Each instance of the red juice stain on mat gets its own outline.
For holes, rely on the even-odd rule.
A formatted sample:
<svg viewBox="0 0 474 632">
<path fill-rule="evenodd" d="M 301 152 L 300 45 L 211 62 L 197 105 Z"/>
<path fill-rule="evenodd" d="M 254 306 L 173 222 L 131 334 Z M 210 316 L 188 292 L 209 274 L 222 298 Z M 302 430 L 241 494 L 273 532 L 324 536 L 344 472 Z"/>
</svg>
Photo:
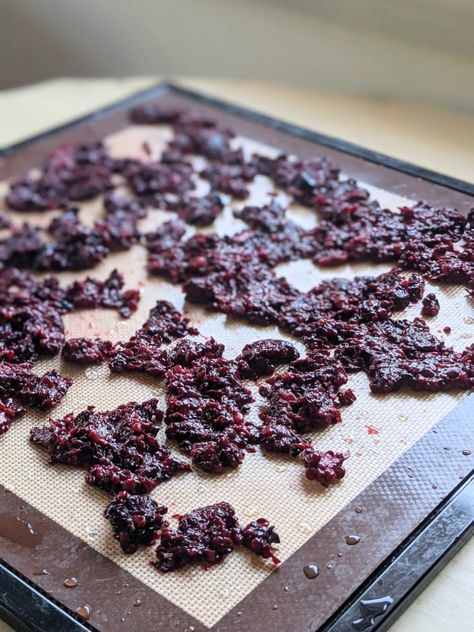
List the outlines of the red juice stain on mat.
<svg viewBox="0 0 474 632">
<path fill-rule="evenodd" d="M 368 425 L 364 426 L 367 428 L 367 434 L 372 435 L 378 435 L 380 432 L 380 430 L 372 426 Z"/>
</svg>

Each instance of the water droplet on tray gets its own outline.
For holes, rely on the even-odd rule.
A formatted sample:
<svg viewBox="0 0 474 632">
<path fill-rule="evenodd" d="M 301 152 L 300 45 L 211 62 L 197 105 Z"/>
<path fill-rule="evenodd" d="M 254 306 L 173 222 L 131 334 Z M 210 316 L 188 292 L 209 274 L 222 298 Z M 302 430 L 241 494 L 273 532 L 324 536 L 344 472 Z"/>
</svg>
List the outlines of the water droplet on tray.
<svg viewBox="0 0 474 632">
<path fill-rule="evenodd" d="M 345 537 L 345 541 L 347 545 L 355 545 L 359 543 L 361 539 L 360 536 L 354 535 L 349 535 Z"/>
<path fill-rule="evenodd" d="M 300 526 L 300 530 L 301 532 L 306 534 L 311 533 L 312 529 L 310 524 L 306 523 L 302 523 L 298 526 Z"/>
<path fill-rule="evenodd" d="M 408 416 L 403 414 L 400 414 L 399 417 L 400 421 L 406 421 L 408 420 Z"/>
<path fill-rule="evenodd" d="M 78 581 L 75 577 L 70 577 L 72 578 L 66 578 L 63 583 L 65 584 L 63 585 L 69 588 L 73 588 L 77 586 L 79 582 Z"/>
<path fill-rule="evenodd" d="M 88 605 L 84 605 L 86 606 L 81 606 L 76 609 L 75 612 L 82 618 L 86 620 L 89 620 L 91 615 L 91 607 Z"/>
<path fill-rule="evenodd" d="M 275 466 L 275 470 L 279 473 L 282 473 L 286 471 L 287 470 L 287 466 L 283 464 L 282 464 Z"/>
<path fill-rule="evenodd" d="M 466 449 L 464 450 L 462 450 L 462 455 L 467 456 L 471 455 L 471 451 Z"/>
<path fill-rule="evenodd" d="M 469 325 L 474 324 L 474 319 L 470 317 L 465 317 L 464 320 L 465 323 Z"/>
<path fill-rule="evenodd" d="M 310 579 L 313 579 L 319 576 L 319 567 L 316 563 L 312 563 L 305 566 L 304 565 L 303 571 L 306 577 Z"/>
</svg>

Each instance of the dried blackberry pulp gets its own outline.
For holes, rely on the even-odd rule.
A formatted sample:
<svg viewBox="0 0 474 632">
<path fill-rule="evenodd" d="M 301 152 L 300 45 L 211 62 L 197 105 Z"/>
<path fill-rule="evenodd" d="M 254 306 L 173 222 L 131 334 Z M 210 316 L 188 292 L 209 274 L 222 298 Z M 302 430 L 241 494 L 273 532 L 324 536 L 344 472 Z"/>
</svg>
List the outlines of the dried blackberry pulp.
<svg viewBox="0 0 474 632">
<path fill-rule="evenodd" d="M 124 290 L 124 282 L 123 275 L 114 268 L 105 281 L 101 281 L 88 277 L 82 281 L 76 281 L 65 289 L 65 299 L 67 303 L 71 304 L 73 309 L 91 309 L 99 307 L 111 309 L 116 309 L 122 317 L 127 318 L 137 310 L 140 297 L 139 291 L 135 289 Z"/>
<path fill-rule="evenodd" d="M 191 467 L 186 463 L 174 458 L 169 450 L 158 442 L 156 438 L 163 414 L 159 409 L 157 400 L 153 399 L 140 404 L 133 402 L 123 405 L 112 411 L 97 412 L 91 407 L 77 415 L 71 413 L 62 419 L 51 421 L 49 426 L 31 430 L 31 440 L 49 451 L 51 462 L 87 467 L 88 473 L 86 479 L 88 483 L 111 492 L 126 491 L 133 494 L 143 494 L 148 492 L 158 484 L 167 480 L 180 471 L 189 471 Z"/>
<path fill-rule="evenodd" d="M 189 513 L 179 517 L 179 523 L 177 529 L 172 529 L 167 526 L 162 530 L 160 542 L 156 551 L 157 558 L 155 565 L 163 573 L 181 568 L 190 564 L 200 564 L 205 567 L 209 567 L 221 561 L 239 545 L 243 545 L 253 552 L 265 558 L 270 558 L 275 565 L 280 561 L 275 557 L 273 544 L 278 543 L 280 538 L 266 519 L 259 519 L 242 528 L 239 523 L 232 506 L 225 502 L 221 502 L 216 504 L 196 509 Z"/>
<path fill-rule="evenodd" d="M 194 464 L 205 471 L 217 474 L 223 473 L 225 467 L 236 467 L 242 462 L 247 451 L 253 451 L 251 444 L 257 440 L 255 427 L 244 420 L 244 416 L 252 399 L 251 392 L 241 384 L 236 363 L 217 356 L 207 355 L 195 360 L 189 367 L 176 365 L 166 373 L 167 399 L 167 407 L 165 416 L 166 432 L 167 437 L 175 440 L 183 451 L 191 455 Z"/>
<path fill-rule="evenodd" d="M 100 363 L 106 360 L 111 354 L 113 350 L 113 346 L 111 342 L 97 338 L 93 339 L 83 338 L 68 339 L 62 349 L 62 357 L 69 362 L 80 364 L 87 364 Z"/>
<path fill-rule="evenodd" d="M 48 210 L 66 206 L 70 200 L 84 200 L 94 197 L 111 187 L 111 178 L 112 162 L 103 143 L 82 144 L 71 143 L 57 148 L 49 154 L 43 166 L 41 175 L 37 177 L 27 174 L 12 182 L 5 200 L 10 208 L 20 211 Z"/>
<path fill-rule="evenodd" d="M 315 450 L 311 448 L 304 451 L 300 456 L 306 471 L 306 477 L 310 480 L 316 480 L 322 485 L 326 487 L 343 478 L 345 474 L 345 469 L 343 466 L 344 461 L 348 458 L 347 454 L 338 453 L 331 451 L 324 452 Z"/>
<path fill-rule="evenodd" d="M 128 341 L 116 343 L 109 362 L 110 371 L 119 373 L 125 371 L 143 372 L 155 377 L 161 377 L 166 369 L 161 351 L 163 345 L 190 334 L 196 334 L 197 330 L 189 325 L 189 321 L 167 301 L 158 301 L 155 306 L 150 312 L 147 320 L 142 326 Z"/>
<path fill-rule="evenodd" d="M 113 499 L 105 510 L 105 515 L 111 524 L 114 538 L 118 540 L 123 551 L 128 554 L 134 553 L 140 545 L 150 546 L 158 537 L 158 533 L 167 523 L 162 518 L 169 510 L 163 506 L 158 506 L 154 500 L 148 497 L 131 494 L 125 491 L 120 491 Z"/>
<path fill-rule="evenodd" d="M 49 305 L 38 300 L 24 301 L 20 299 L 9 302 L 3 300 L 0 309 L 0 360 L 14 363 L 35 362 L 42 355 L 54 355 L 59 352 L 65 341 L 64 327 L 60 313 Z"/>
<path fill-rule="evenodd" d="M 106 246 L 112 250 L 127 250 L 140 240 L 141 235 L 138 225 L 139 220 L 144 218 L 147 214 L 146 208 L 139 202 L 131 198 L 115 195 L 107 195 L 104 200 L 105 218 L 97 221 L 95 224 L 95 230 L 101 235 Z"/>
<path fill-rule="evenodd" d="M 62 376 L 54 370 L 38 375 L 31 372 L 31 364 L 12 364 L 8 362 L 0 362 L 0 435 L 8 430 L 13 420 L 25 413 L 25 407 L 29 407 L 43 411 L 49 410 L 60 402 L 72 384 L 72 379 Z"/>
<path fill-rule="evenodd" d="M 265 518 L 260 518 L 252 522 L 242 529 L 242 545 L 254 553 L 261 556 L 265 559 L 270 558 L 274 564 L 279 565 L 280 561 L 275 555 L 275 549 L 273 545 L 281 542 L 279 536 L 275 531 L 275 527 L 271 525 Z"/>
<path fill-rule="evenodd" d="M 472 345 L 462 352 L 456 352 L 432 334 L 427 324 L 421 319 L 416 318 L 412 321 L 404 320 L 387 320 L 386 322 L 362 324 L 345 333 L 345 338 L 335 350 L 335 357 L 350 371 L 363 371 L 367 373 L 372 392 L 381 393 L 393 392 L 406 387 L 416 390 L 436 392 L 454 389 L 469 390 L 474 384 L 474 362 Z"/>
<path fill-rule="evenodd" d="M 10 428 L 13 422 L 20 417 L 25 413 L 25 408 L 10 398 L 2 398 L 0 401 L 0 436 L 6 433 Z"/>
<path fill-rule="evenodd" d="M 375 277 L 356 277 L 352 279 L 337 278 L 321 282 L 318 286 L 306 293 L 301 293 L 293 299 L 282 306 L 278 322 L 280 326 L 298 336 L 308 336 L 327 319 L 333 319 L 358 322 L 386 320 L 393 314 L 420 300 L 424 290 L 424 280 L 417 275 L 403 276 L 395 269 Z"/>
<path fill-rule="evenodd" d="M 423 298 L 422 305 L 422 315 L 426 317 L 433 317 L 439 314 L 440 309 L 440 305 L 438 299 L 434 293 L 429 293 Z"/>
<path fill-rule="evenodd" d="M 264 375 L 271 375 L 274 371 L 276 365 L 288 363 L 298 358 L 300 354 L 295 347 L 290 343 L 284 340 L 264 339 L 245 345 L 241 353 L 236 359 L 239 366 L 239 373 L 242 378 L 255 379 Z"/>
</svg>

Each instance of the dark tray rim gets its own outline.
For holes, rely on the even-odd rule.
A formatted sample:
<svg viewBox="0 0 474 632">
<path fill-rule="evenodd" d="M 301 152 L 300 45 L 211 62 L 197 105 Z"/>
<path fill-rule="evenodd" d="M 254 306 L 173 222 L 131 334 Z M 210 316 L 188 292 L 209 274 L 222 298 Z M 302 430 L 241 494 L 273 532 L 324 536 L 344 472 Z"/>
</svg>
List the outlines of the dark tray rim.
<svg viewBox="0 0 474 632">
<path fill-rule="evenodd" d="M 474 470 L 441 502 L 406 540 L 400 544 L 390 557 L 376 569 L 356 593 L 350 596 L 342 607 L 320 628 L 320 632 L 348 632 L 358 630 L 383 632 L 395 621 L 474 533 Z M 91 113 L 45 131 L 0 150 L 0 157 L 5 158 L 32 144 L 85 123 L 101 119 L 112 113 L 127 109 L 145 100 L 155 98 L 171 92 L 289 134 L 450 189 L 474 196 L 474 184 L 435 172 L 340 139 L 325 135 L 168 82 L 163 82 L 135 93 Z M 81 632 L 94 629 L 29 581 L 0 559 L 0 617 L 18 631 L 55 632 Z M 386 598 L 376 599 L 380 604 L 363 605 L 381 593 L 381 585 Z M 408 559 L 416 559 L 417 563 L 407 572 Z M 353 622 L 359 618 L 363 627 L 356 627 Z M 427 542 L 431 546 L 427 554 Z M 370 613 L 364 618 L 364 610 Z"/>
<path fill-rule="evenodd" d="M 162 82 L 156 85 L 139 91 L 129 96 L 87 114 L 13 144 L 4 148 L 0 149 L 0 157 L 6 157 L 21 149 L 38 141 L 81 124 L 100 119 L 114 112 L 132 107 L 146 99 L 160 96 L 168 92 L 172 92 L 206 104 L 227 112 L 287 133 L 343 152 L 433 183 L 470 195 L 474 195 L 474 184 L 431 170 L 416 165 L 338 138 L 320 133 L 264 114 L 248 108 L 198 92 L 194 91 L 171 82 Z"/>
</svg>

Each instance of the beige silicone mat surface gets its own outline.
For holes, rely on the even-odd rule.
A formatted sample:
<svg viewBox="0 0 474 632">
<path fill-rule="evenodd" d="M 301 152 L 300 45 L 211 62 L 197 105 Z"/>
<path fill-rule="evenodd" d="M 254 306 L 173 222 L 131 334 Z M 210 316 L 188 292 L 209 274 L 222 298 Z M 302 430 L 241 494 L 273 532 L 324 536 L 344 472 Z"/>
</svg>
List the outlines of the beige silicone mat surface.
<svg viewBox="0 0 474 632">
<path fill-rule="evenodd" d="M 198 471 L 176 477 L 152 491 L 152 498 L 169 507 L 169 514 L 184 513 L 196 507 L 224 500 L 233 505 L 243 522 L 263 515 L 276 525 L 281 538 L 279 557 L 284 561 L 457 404 L 463 394 L 403 394 L 379 396 L 370 394 L 366 378 L 363 374 L 350 377 L 350 383 L 357 395 L 357 401 L 343 411 L 343 422 L 313 436 L 315 445 L 323 449 L 350 450 L 346 477 L 328 491 L 305 479 L 303 469 L 298 460 L 261 453 L 249 454 L 240 468 L 218 478 Z M 84 484 L 84 472 L 70 467 L 48 465 L 46 454 L 28 443 L 28 431 L 33 426 L 47 423 L 47 415 L 29 413 L 0 438 L 0 482 L 41 511 L 207 626 L 213 625 L 273 571 L 272 566 L 245 551 L 239 551 L 206 573 L 195 567 L 161 576 L 149 563 L 153 556 L 153 549 L 145 549 L 132 556 L 125 556 L 111 536 L 109 525 L 102 515 L 109 498 L 107 494 Z M 158 278 L 149 278 L 145 271 L 146 252 L 140 245 L 126 253 L 114 254 L 87 274 L 104 279 L 115 266 L 124 274 L 128 287 L 141 287 L 142 295 L 139 310 L 130 320 L 122 320 L 112 311 L 101 310 L 80 312 L 64 317 L 68 336 L 101 336 L 115 341 L 128 338 L 142 323 L 157 299 L 167 299 L 186 312 L 203 336 L 213 336 L 226 346 L 226 357 L 235 358 L 244 344 L 264 337 L 283 337 L 276 327 L 256 327 L 185 304 L 181 289 Z M 74 378 L 74 383 L 63 402 L 52 412 L 55 418 L 72 411 L 79 412 L 92 403 L 99 409 L 109 409 L 132 400 L 140 401 L 157 396 L 162 398 L 164 409 L 163 382 L 144 377 L 110 374 L 106 365 L 83 370 L 56 360 L 39 362 L 37 372 L 55 367 Z M 442 304 L 439 316 L 431 320 L 432 330 L 459 350 L 471 343 L 474 331 L 473 315 L 463 288 L 433 288 Z M 389 266 L 347 266 L 321 271 L 307 260 L 279 266 L 278 271 L 301 290 L 308 290 L 325 277 L 383 273 Z M 131 127 L 109 137 L 106 142 L 114 156 L 139 156 L 145 159 L 141 144 L 146 139 L 157 157 L 169 135 L 169 131 L 145 127 Z M 245 225 L 232 217 L 232 208 L 229 204 L 213 226 L 221 234 L 235 232 Z M 259 175 L 252 188 L 251 203 L 269 202 L 270 181 Z M 314 212 L 293 206 L 288 214 L 307 227 L 316 224 Z M 381 190 L 373 189 L 373 196 L 393 209 L 408 201 Z M 101 213 L 101 200 L 82 206 L 81 217 L 90 224 Z M 151 210 L 142 227 L 151 229 L 172 215 L 163 211 Z M 275 151 L 247 139 L 235 139 L 248 151 L 258 150 L 271 154 Z M 53 214 L 27 215 L 32 222 L 48 223 Z M 88 275 L 65 273 L 59 276 L 64 284 Z M 419 315 L 419 304 L 404 312 L 403 316 L 412 317 Z M 447 336 L 441 331 L 448 324 L 454 333 Z M 12 213 L 15 222 L 23 221 L 26 216 Z M 258 399 L 250 415 L 257 417 Z M 199 190 L 205 191 L 207 185 L 199 182 Z M 285 195 L 279 192 L 280 200 L 287 202 Z M 434 471 L 432 484 L 437 485 Z"/>
</svg>

